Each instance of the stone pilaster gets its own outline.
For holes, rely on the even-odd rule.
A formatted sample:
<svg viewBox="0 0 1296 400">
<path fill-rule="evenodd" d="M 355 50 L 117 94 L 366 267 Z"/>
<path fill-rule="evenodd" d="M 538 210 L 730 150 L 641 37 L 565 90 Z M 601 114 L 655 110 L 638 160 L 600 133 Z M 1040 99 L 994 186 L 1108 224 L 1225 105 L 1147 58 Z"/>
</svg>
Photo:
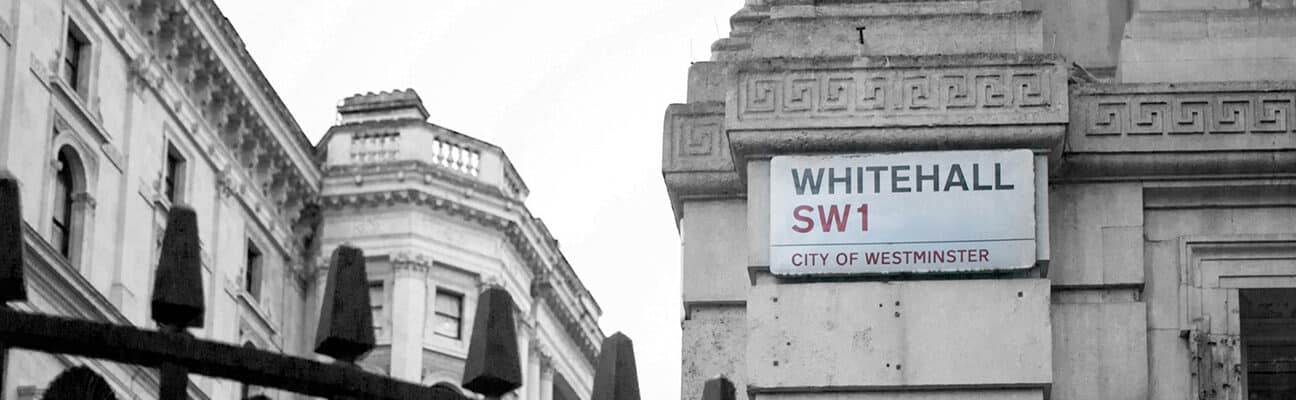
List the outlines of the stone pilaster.
<svg viewBox="0 0 1296 400">
<path fill-rule="evenodd" d="M 541 360 L 541 373 L 539 385 L 539 400 L 553 400 L 554 372 L 552 359 L 547 355 L 542 353 L 540 356 Z"/>
<path fill-rule="evenodd" d="M 427 311 L 428 294 L 427 275 L 431 262 L 425 256 L 406 253 L 396 253 L 391 256 L 391 264 L 394 272 L 393 287 L 393 300 L 390 304 L 391 328 L 391 340 L 392 346 L 390 375 L 396 378 L 414 382 L 422 382 L 423 350 L 423 336 Z"/>
<path fill-rule="evenodd" d="M 524 385 L 523 387 L 525 394 L 524 400 L 540 400 L 541 359 L 543 356 L 539 341 L 533 337 L 529 342 L 528 361 L 526 365 L 527 370 L 524 379 Z"/>
</svg>

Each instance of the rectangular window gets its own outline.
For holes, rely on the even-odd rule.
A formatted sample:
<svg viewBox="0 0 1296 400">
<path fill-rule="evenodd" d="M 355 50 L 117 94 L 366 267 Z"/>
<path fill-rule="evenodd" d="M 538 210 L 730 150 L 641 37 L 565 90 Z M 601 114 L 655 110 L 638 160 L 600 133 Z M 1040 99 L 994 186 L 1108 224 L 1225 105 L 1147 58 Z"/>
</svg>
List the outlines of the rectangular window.
<svg viewBox="0 0 1296 400">
<path fill-rule="evenodd" d="M 182 199 L 184 178 L 184 173 L 186 162 L 183 156 L 180 155 L 178 150 L 168 145 L 167 149 L 165 163 L 163 171 L 163 189 L 165 197 L 174 205 Z"/>
<path fill-rule="evenodd" d="M 244 285 L 245 291 L 250 294 L 253 299 L 259 301 L 260 297 L 263 255 L 250 239 L 247 243 L 246 266 Z"/>
<path fill-rule="evenodd" d="M 1239 291 L 1242 356 L 1246 377 L 1244 398 L 1262 400 L 1296 398 L 1296 289 L 1243 289 Z"/>
<path fill-rule="evenodd" d="M 455 339 L 461 339 L 462 335 L 462 295 L 437 289 L 435 301 L 435 311 L 434 332 L 439 335 Z"/>
<path fill-rule="evenodd" d="M 80 94 L 85 87 L 86 61 L 88 54 L 89 43 L 82 31 L 71 21 L 69 21 L 66 34 L 63 54 L 61 76 L 63 80 Z"/>
<path fill-rule="evenodd" d="M 372 326 L 376 337 L 380 337 L 382 332 L 383 320 L 382 314 L 384 302 L 384 286 L 382 281 L 371 281 L 369 284 L 369 297 L 372 320 Z"/>
</svg>

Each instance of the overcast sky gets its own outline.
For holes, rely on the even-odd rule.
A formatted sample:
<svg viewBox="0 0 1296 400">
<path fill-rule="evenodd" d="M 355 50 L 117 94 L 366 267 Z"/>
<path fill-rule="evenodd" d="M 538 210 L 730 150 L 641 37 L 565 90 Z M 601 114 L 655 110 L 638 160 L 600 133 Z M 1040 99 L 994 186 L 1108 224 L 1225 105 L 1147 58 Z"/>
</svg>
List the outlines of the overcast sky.
<svg viewBox="0 0 1296 400">
<path fill-rule="evenodd" d="M 679 240 L 660 171 L 663 114 L 667 104 L 685 102 L 688 63 L 709 59 L 709 44 L 728 33 L 728 18 L 743 5 L 743 0 L 571 0 L 551 1 L 415 0 L 325 1 L 217 0 L 219 6 L 236 27 L 248 49 L 312 141 L 317 141 L 334 121 L 337 101 L 358 92 L 413 88 L 421 95 L 434 123 L 494 143 L 505 150 L 532 191 L 527 205 L 552 231 L 575 270 L 603 308 L 601 325 L 607 335 L 620 330 L 633 338 L 643 399 L 679 398 L 680 316 Z"/>
</svg>

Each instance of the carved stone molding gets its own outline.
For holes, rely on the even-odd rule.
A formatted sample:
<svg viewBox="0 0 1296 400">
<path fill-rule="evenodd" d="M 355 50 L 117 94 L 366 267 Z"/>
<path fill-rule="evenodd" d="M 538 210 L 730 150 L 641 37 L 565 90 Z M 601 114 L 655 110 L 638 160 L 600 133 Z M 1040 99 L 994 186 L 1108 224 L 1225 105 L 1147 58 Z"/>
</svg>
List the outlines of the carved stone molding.
<svg viewBox="0 0 1296 400">
<path fill-rule="evenodd" d="M 1271 150 L 1296 148 L 1296 94 L 1296 82 L 1238 82 L 1222 83 L 1087 85 L 1076 87 L 1072 117 L 1072 135 L 1067 139 L 1071 150 L 1083 152 L 1132 152 L 1226 150 Z"/>
<path fill-rule="evenodd" d="M 1059 60 L 1048 57 L 1003 57 L 985 56 L 920 57 L 887 59 L 869 58 L 830 60 L 764 60 L 738 65 L 734 87 L 729 87 L 727 125 L 729 130 L 759 130 L 901 126 L 1063 124 L 1067 119 L 1066 70 Z"/>
<path fill-rule="evenodd" d="M 1066 140 L 1066 152 L 1059 170 L 1054 174 L 1072 178 L 1137 178 L 1145 176 L 1224 175 L 1250 174 L 1255 175 L 1290 174 L 1296 170 L 1296 114 L 1296 82 L 1220 82 L 1214 83 L 1141 84 L 1094 84 L 1076 85 L 1072 91 L 1074 106 Z"/>
<path fill-rule="evenodd" d="M 426 275 L 433 264 L 431 258 L 423 254 L 407 252 L 395 252 L 390 255 L 390 262 L 393 269 L 399 275 L 409 274 L 421 276 Z"/>
<path fill-rule="evenodd" d="M 724 128 L 735 165 L 744 165 L 749 158 L 792 153 L 1016 148 L 1055 149 L 1061 145 L 1069 115 L 1068 70 L 1062 59 L 1049 55 L 966 54 L 962 55 L 821 58 L 817 59 L 762 59 L 734 63 L 728 73 Z M 741 177 L 746 169 L 736 168 Z"/>
</svg>

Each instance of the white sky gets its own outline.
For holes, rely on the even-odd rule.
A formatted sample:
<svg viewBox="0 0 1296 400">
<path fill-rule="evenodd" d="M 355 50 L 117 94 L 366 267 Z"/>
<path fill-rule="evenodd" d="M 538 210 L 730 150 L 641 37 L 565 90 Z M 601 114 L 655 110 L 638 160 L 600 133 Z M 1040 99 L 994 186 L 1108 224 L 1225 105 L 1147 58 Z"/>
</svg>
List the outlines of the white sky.
<svg viewBox="0 0 1296 400">
<path fill-rule="evenodd" d="M 312 141 L 317 141 L 334 121 L 337 101 L 358 92 L 413 88 L 421 95 L 434 123 L 494 143 L 505 150 L 532 191 L 527 205 L 553 231 L 569 261 L 605 311 L 600 323 L 607 335 L 621 330 L 634 340 L 642 398 L 655 400 L 680 397 L 680 284 L 679 241 L 660 171 L 663 117 L 667 104 L 685 102 L 688 63 L 709 59 L 709 44 L 728 33 L 728 18 L 743 5 L 743 0 L 612 0 L 506 1 L 474 0 L 403 1 L 393 0 L 350 1 L 218 0 L 218 5 L 236 27 L 249 50 Z"/>
</svg>

